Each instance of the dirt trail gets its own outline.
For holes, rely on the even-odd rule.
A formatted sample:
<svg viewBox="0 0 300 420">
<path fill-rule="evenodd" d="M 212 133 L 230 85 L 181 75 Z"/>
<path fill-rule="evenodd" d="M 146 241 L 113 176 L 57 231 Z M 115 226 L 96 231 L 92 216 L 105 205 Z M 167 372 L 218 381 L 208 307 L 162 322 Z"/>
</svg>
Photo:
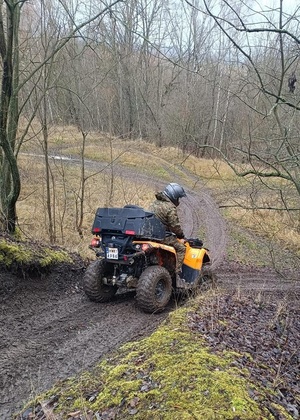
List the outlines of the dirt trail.
<svg viewBox="0 0 300 420">
<path fill-rule="evenodd" d="M 109 304 L 99 305 L 87 301 L 80 287 L 76 287 L 76 283 L 70 282 L 66 283 L 64 277 L 61 273 L 60 278 L 53 279 L 53 275 L 45 280 L 23 281 L 21 287 L 15 292 L 13 296 L 1 305 L 0 322 L 1 327 L 0 362 L 1 377 L 0 382 L 0 419 L 9 419 L 13 411 L 21 407 L 23 401 L 52 385 L 58 379 L 63 379 L 91 366 L 99 360 L 103 354 L 115 349 L 121 344 L 152 332 L 155 328 L 164 318 L 166 314 L 149 316 L 139 311 L 136 306 L 132 295 L 118 296 Z M 73 280 L 80 277 L 78 273 Z"/>
<path fill-rule="evenodd" d="M 5 297 L 0 304 L 0 416 L 3 420 L 11 418 L 13 412 L 21 408 L 24 401 L 53 385 L 56 380 L 66 378 L 92 366 L 104 355 L 115 349 L 123 343 L 150 334 L 166 316 L 167 312 L 157 315 L 144 314 L 135 305 L 134 295 L 118 296 L 110 303 L 101 305 L 89 302 L 81 290 L 82 269 L 72 272 L 53 272 L 49 277 L 41 279 L 22 280 L 14 279 L 6 273 L 0 272 L 2 283 L 16 281 L 14 293 Z M 180 213 L 186 236 L 198 236 L 200 229 L 204 227 L 207 233 L 207 245 L 210 249 L 215 267 L 219 266 L 224 259 L 226 244 L 226 225 L 214 200 L 204 188 L 196 187 L 192 191 L 187 188 L 188 198 L 182 201 Z M 233 287 L 241 277 L 234 266 L 232 270 L 220 271 L 219 278 Z M 139 174 L 139 178 L 151 185 L 162 186 L 166 183 L 152 177 Z M 120 176 L 135 178 L 137 173 L 120 167 L 116 168 Z M 258 277 L 252 272 L 246 270 L 243 274 L 244 279 L 254 276 L 257 282 L 263 282 L 265 273 Z M 274 273 L 269 272 L 270 280 L 278 287 L 279 283 Z M 99 163 L 89 162 L 90 167 L 94 165 L 99 171 Z"/>
<path fill-rule="evenodd" d="M 162 320 L 167 316 L 167 312 L 157 315 L 144 314 L 135 305 L 134 295 L 118 296 L 110 303 L 104 305 L 88 302 L 81 289 L 82 270 L 79 270 L 66 278 L 65 273 L 53 273 L 48 278 L 27 280 L 15 279 L 16 287 L 10 297 L 3 299 L 0 308 L 0 332 L 1 336 L 0 349 L 0 419 L 9 419 L 14 411 L 20 408 L 29 398 L 50 387 L 55 381 L 72 375 L 93 365 L 104 355 L 115 349 L 123 343 L 151 333 Z M 206 223 L 207 230 L 211 232 L 209 245 L 213 254 L 218 257 L 224 250 L 225 231 L 224 224 L 217 207 L 213 202 L 208 193 L 201 192 L 201 196 L 195 191 L 189 191 L 187 200 L 183 200 L 180 213 L 186 236 L 197 236 L 200 228 Z M 158 188 L 166 184 L 153 177 L 139 174 L 139 179 Z M 136 172 L 120 167 L 115 169 L 121 177 L 136 178 Z M 89 166 L 99 168 L 99 163 L 89 161 Z M 5 273 L 0 273 L 2 282 L 5 282 Z M 70 163 L 77 164 L 76 160 Z M 12 281 L 11 276 L 8 282 Z"/>
</svg>

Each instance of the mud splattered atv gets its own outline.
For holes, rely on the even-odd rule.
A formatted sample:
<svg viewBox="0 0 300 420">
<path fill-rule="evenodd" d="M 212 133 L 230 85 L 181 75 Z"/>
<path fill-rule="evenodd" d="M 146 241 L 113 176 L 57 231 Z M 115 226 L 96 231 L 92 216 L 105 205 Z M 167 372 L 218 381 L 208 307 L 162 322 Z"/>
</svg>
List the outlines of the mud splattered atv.
<svg viewBox="0 0 300 420">
<path fill-rule="evenodd" d="M 182 270 L 182 279 L 175 275 L 176 259 L 176 253 L 174 247 L 162 244 L 162 240 L 170 233 L 166 232 L 164 225 L 150 212 L 136 206 L 126 206 L 122 208 L 98 208 L 91 232 L 95 235 L 91 242 L 90 248 L 94 250 L 98 258 L 88 266 L 84 276 L 84 290 L 90 301 L 105 302 L 112 298 L 119 288 L 131 290 L 135 288 L 136 292 L 137 305 L 144 311 L 150 313 L 163 311 L 169 301 L 173 290 L 196 289 L 204 282 L 213 281 L 213 276 L 210 266 L 210 258 L 207 250 L 203 246 L 202 242 L 196 239 L 185 240 L 186 253 Z"/>
</svg>

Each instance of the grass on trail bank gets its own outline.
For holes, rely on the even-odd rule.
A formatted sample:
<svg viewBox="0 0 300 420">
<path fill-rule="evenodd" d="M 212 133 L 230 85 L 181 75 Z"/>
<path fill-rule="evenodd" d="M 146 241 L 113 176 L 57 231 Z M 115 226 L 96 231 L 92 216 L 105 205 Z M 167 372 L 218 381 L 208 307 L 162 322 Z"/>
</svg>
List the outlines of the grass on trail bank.
<svg viewBox="0 0 300 420">
<path fill-rule="evenodd" d="M 86 372 L 73 378 L 59 382 L 48 392 L 37 397 L 26 408 L 36 413 L 36 420 L 43 410 L 56 419 L 135 419 L 146 420 L 161 419 L 236 420 L 271 419 L 275 418 L 259 402 L 249 396 L 254 391 L 263 396 L 267 391 L 249 382 L 249 374 L 246 369 L 236 368 L 235 360 L 241 356 L 234 351 L 224 350 L 214 354 L 198 333 L 193 332 L 189 325 L 189 315 L 201 306 L 201 299 L 213 299 L 216 293 L 211 291 L 170 314 L 167 320 L 148 338 L 122 346 L 116 353 L 102 361 L 90 372 Z M 293 419 L 290 415 L 281 407 L 282 419 Z"/>
<path fill-rule="evenodd" d="M 32 242 L 20 241 L 16 240 L 16 238 L 8 235 L 0 235 L 0 265 L 4 266 L 6 269 L 25 270 L 40 270 L 51 267 L 54 265 L 61 263 L 73 263 L 72 259 L 70 255 L 66 250 L 60 249 L 57 247 L 44 246 L 44 245 Z"/>
</svg>

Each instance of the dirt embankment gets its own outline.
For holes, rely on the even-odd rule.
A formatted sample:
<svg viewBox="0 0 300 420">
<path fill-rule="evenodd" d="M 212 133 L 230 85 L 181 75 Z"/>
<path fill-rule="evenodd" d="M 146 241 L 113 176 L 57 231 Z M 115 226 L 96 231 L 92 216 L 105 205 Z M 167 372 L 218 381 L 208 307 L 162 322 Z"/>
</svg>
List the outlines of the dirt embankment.
<svg viewBox="0 0 300 420">
<path fill-rule="evenodd" d="M 0 385 L 0 419 L 10 419 L 14 411 L 21 408 L 22 404 L 31 397 L 50 387 L 55 381 L 89 368 L 105 355 L 125 342 L 133 340 L 151 333 L 162 320 L 167 316 L 167 312 L 157 315 L 144 314 L 135 306 L 134 295 L 117 295 L 113 301 L 104 305 L 91 303 L 83 294 L 81 284 L 83 268 L 79 266 L 72 271 L 68 266 L 66 271 L 61 267 L 46 277 L 22 279 L 5 272 L 0 272 L 2 286 L 0 320 L 0 370 L 1 374 Z M 186 236 L 198 236 L 199 230 L 204 226 L 207 232 L 208 243 L 216 269 L 221 266 L 219 273 L 219 280 L 233 289 L 239 282 L 242 288 L 265 287 L 270 292 L 283 292 L 281 279 L 272 271 L 265 272 L 246 267 L 242 274 L 240 266 L 221 264 L 225 256 L 227 236 L 225 223 L 216 204 L 207 191 L 196 188 L 188 193 L 187 199 L 182 201 L 181 216 Z M 146 176 L 144 181 L 157 185 L 164 184 Z M 132 172 L 124 171 L 123 176 L 135 176 Z"/>
</svg>

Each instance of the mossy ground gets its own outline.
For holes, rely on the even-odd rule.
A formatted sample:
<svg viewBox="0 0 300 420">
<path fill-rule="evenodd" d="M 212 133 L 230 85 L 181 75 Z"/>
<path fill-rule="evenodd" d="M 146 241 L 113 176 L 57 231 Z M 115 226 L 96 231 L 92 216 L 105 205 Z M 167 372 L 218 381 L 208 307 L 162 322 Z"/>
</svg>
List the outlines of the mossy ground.
<svg viewBox="0 0 300 420">
<path fill-rule="evenodd" d="M 249 389 L 258 389 L 257 385 L 250 383 L 247 369 L 236 368 L 235 359 L 242 357 L 238 352 L 225 350 L 217 353 L 210 350 L 199 334 L 192 331 L 188 324 L 189 314 L 196 312 L 197 298 L 192 303 L 173 312 L 160 328 L 148 338 L 124 345 L 117 353 L 98 364 L 92 372 L 86 372 L 76 377 L 59 383 L 52 389 L 35 399 L 35 405 L 52 399 L 56 401 L 52 408 L 57 419 L 72 418 L 96 418 L 127 419 L 131 418 L 143 420 L 162 419 L 236 420 L 273 419 L 274 417 L 250 396 Z M 290 419 L 290 415 L 283 410 L 283 419 Z M 266 390 L 260 388 L 257 392 L 261 395 L 266 394 Z M 212 292 L 208 292 L 207 299 Z"/>
<path fill-rule="evenodd" d="M 72 259 L 69 253 L 62 249 L 54 248 L 33 242 L 17 241 L 12 237 L 7 235 L 5 236 L 0 236 L 0 264 L 6 268 L 14 268 L 15 270 L 22 269 L 30 270 L 33 269 L 44 269 L 60 263 L 71 263 Z"/>
</svg>

